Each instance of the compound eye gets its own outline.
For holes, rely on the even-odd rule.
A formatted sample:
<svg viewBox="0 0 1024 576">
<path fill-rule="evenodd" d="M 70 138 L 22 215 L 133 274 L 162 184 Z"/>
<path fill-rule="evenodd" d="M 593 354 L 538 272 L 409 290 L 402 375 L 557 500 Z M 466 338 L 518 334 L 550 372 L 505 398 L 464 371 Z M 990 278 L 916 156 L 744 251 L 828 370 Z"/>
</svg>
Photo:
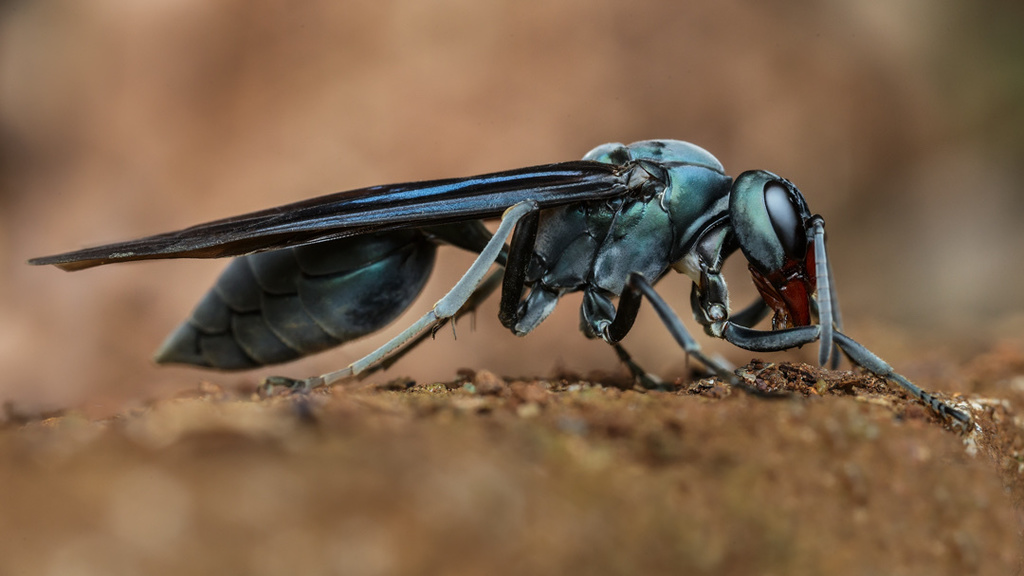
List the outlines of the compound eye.
<svg viewBox="0 0 1024 576">
<path fill-rule="evenodd" d="M 796 260 L 805 258 L 808 243 L 807 236 L 799 208 L 795 204 L 789 190 L 779 182 L 769 182 L 764 189 L 765 206 L 774 230 L 788 258 Z"/>
</svg>

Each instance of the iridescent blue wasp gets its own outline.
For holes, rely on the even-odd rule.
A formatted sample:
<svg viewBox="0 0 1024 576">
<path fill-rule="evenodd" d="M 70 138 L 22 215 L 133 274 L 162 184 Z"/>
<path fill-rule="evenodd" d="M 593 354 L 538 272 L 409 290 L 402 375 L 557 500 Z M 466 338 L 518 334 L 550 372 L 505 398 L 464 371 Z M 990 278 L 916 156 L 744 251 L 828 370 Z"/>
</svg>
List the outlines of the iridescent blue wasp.
<svg viewBox="0 0 1024 576">
<path fill-rule="evenodd" d="M 431 273 L 438 244 L 447 243 L 479 254 L 469 270 L 428 313 L 375 352 L 341 370 L 299 382 L 305 386 L 324 385 L 386 364 L 441 324 L 474 305 L 500 283 L 500 322 L 519 336 L 528 334 L 548 316 L 564 293 L 583 292 L 580 327 L 586 336 L 609 342 L 640 382 L 651 384 L 656 381 L 640 369 L 619 343 L 632 327 L 642 299 L 647 298 L 681 348 L 729 383 L 740 384 L 736 374 L 706 355 L 652 285 L 673 269 L 692 278 L 691 302 L 694 315 L 707 334 L 751 351 L 779 351 L 818 341 L 818 362 L 837 366 L 841 349 L 854 363 L 894 383 L 944 417 L 967 423 L 969 417 L 919 388 L 843 332 L 825 245 L 824 220 L 811 214 L 800 191 L 790 182 L 767 171 L 746 171 L 733 181 L 716 158 L 698 146 L 672 139 L 601 145 L 579 160 L 462 178 L 378 186 L 333 194 L 155 236 L 31 260 L 70 271 L 123 261 L 180 257 L 211 258 L 237 256 L 193 312 L 159 349 L 156 361 L 234 370 L 284 362 L 338 345 L 383 328 L 411 304 Z M 732 316 L 721 265 L 738 248 L 745 256 L 761 298 Z M 751 328 L 773 311 L 772 331 Z M 502 220 L 492 235 L 480 220 L 500 216 Z M 488 276 L 495 262 L 502 268 Z"/>
</svg>

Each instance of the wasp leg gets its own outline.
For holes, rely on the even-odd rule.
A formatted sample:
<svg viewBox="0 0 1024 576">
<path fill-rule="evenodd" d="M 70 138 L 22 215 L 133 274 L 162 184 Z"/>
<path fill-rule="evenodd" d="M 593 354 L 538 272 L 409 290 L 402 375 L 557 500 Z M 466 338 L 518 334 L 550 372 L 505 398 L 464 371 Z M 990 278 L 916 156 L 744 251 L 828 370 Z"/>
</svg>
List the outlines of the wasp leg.
<svg viewBox="0 0 1024 576">
<path fill-rule="evenodd" d="M 771 352 L 796 348 L 815 341 L 819 339 L 820 329 L 817 325 L 796 327 L 770 331 L 750 329 L 731 322 L 727 322 L 722 336 L 729 342 L 743 349 L 759 352 Z"/>
<path fill-rule="evenodd" d="M 689 333 L 677 315 L 652 287 L 642 275 L 633 272 L 628 279 L 624 291 L 620 297 L 619 304 L 615 317 L 611 323 L 607 325 L 604 336 L 608 342 L 615 344 L 624 337 L 632 326 L 637 314 L 642 297 L 646 297 L 654 307 L 660 319 L 686 354 L 695 358 L 721 378 L 735 386 L 743 386 L 738 377 L 731 371 L 703 353 L 698 343 Z"/>
<path fill-rule="evenodd" d="M 436 241 L 479 254 L 486 246 L 493 236 L 481 221 L 477 220 L 425 227 L 420 229 Z M 446 318 L 438 322 L 433 330 L 423 332 L 384 359 L 360 373 L 360 379 L 389 368 L 422 342 L 435 334 L 438 329 L 448 322 Z M 498 270 L 493 272 L 477 289 L 466 303 L 453 318 L 453 322 L 467 314 L 475 312 L 476 308 L 494 292 L 501 283 L 502 271 Z M 295 390 L 304 390 L 308 388 L 306 380 L 274 375 L 264 379 L 261 387 L 268 392 L 274 388 L 283 387 Z M 497 265 L 505 266 L 507 256 L 503 250 L 496 260 Z"/>
<path fill-rule="evenodd" d="M 646 390 L 658 390 L 663 391 L 671 389 L 661 378 L 645 370 L 638 364 L 633 359 L 631 355 L 620 343 L 611 343 L 620 361 L 625 365 L 636 382 Z"/>
<path fill-rule="evenodd" d="M 432 337 L 436 330 L 447 323 L 449 319 L 440 319 L 433 330 L 422 332 L 374 365 L 370 366 L 358 375 L 360 379 L 389 368 L 422 342 Z M 466 314 L 474 313 L 477 307 L 492 294 L 500 286 L 503 273 L 503 270 L 495 270 L 477 289 L 451 320 L 456 321 Z"/>
<path fill-rule="evenodd" d="M 625 365 L 636 382 L 646 390 L 668 390 L 670 387 L 659 377 L 646 371 L 638 364 L 633 359 L 626 349 L 618 342 L 612 344 L 612 345 L 620 361 Z"/>
<path fill-rule="evenodd" d="M 895 372 L 892 367 L 862 345 L 840 332 L 833 331 L 833 340 L 853 362 L 878 376 L 896 384 L 944 418 L 952 418 L 964 425 L 970 424 L 970 418 L 962 412 L 951 407 L 915 385 L 903 376 Z M 818 326 L 798 327 L 775 331 L 764 331 L 748 329 L 729 323 L 724 332 L 725 339 L 736 346 L 753 351 L 778 351 L 801 346 L 819 339 L 820 330 Z"/>
<path fill-rule="evenodd" d="M 639 310 L 641 298 L 638 292 L 631 290 L 627 288 L 620 297 L 619 303 L 612 321 L 603 328 L 602 338 L 613 346 L 620 360 L 628 369 L 638 383 L 645 388 L 659 390 L 667 388 L 661 379 L 645 370 L 634 361 L 632 357 L 620 343 L 633 326 Z"/>
<path fill-rule="evenodd" d="M 330 384 L 338 380 L 359 374 L 401 348 L 430 327 L 457 314 L 466 302 L 470 300 L 490 268 L 501 256 L 505 241 L 522 218 L 538 211 L 537 203 L 533 201 L 526 201 L 515 204 L 506 210 L 496 232 L 464 275 L 447 294 L 438 301 L 432 309 L 409 327 L 372 353 L 340 370 L 308 379 L 303 384 L 308 388 Z"/>
<path fill-rule="evenodd" d="M 835 340 L 852 361 L 878 376 L 897 384 L 911 395 L 927 405 L 935 412 L 945 418 L 952 418 L 964 425 L 970 425 L 971 419 L 966 414 L 951 407 L 915 385 L 903 376 L 895 372 L 892 367 L 862 345 L 838 331 L 834 333 Z"/>
<path fill-rule="evenodd" d="M 772 310 L 761 298 L 730 317 L 730 324 L 745 328 L 751 328 L 767 317 Z M 841 331 L 842 327 L 836 295 L 833 282 L 831 284 L 831 305 L 834 324 L 837 331 Z M 840 352 L 841 348 L 836 344 L 831 356 L 830 367 L 834 370 L 838 368 L 841 358 Z"/>
<path fill-rule="evenodd" d="M 499 319 L 503 326 L 515 331 L 515 327 L 521 318 L 520 306 L 526 282 L 527 269 L 532 257 L 538 229 L 539 217 L 539 212 L 535 212 L 524 217 L 513 233 L 509 248 L 502 285 L 501 296 L 499 307 Z"/>
<path fill-rule="evenodd" d="M 426 227 L 421 230 L 430 234 L 440 241 L 479 254 L 494 237 L 480 220 Z M 436 331 L 447 323 L 448 319 L 440 319 L 431 331 L 424 331 L 379 362 L 369 367 L 359 374 L 360 379 L 389 368 L 417 346 L 428 338 L 432 338 Z M 454 323 L 463 316 L 472 313 L 501 285 L 503 270 L 496 270 L 477 288 L 452 319 Z M 505 266 L 508 257 L 504 249 L 495 260 L 498 265 Z M 513 232 L 513 238 L 518 232 Z"/>
</svg>

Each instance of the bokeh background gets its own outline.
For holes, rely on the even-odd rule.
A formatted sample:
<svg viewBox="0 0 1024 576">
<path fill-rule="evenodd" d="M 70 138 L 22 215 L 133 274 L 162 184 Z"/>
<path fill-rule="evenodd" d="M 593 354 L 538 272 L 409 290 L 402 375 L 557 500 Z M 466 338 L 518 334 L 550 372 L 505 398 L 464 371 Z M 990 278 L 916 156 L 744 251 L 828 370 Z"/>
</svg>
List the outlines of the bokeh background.
<svg viewBox="0 0 1024 576">
<path fill-rule="evenodd" d="M 731 173 L 763 167 L 792 179 L 828 222 L 832 256 L 849 332 L 913 377 L 934 354 L 968 356 L 1024 333 L 1024 231 L 1024 162 L 1024 5 L 1014 1 L 915 0 L 658 2 L 410 0 L 357 3 L 314 1 L 300 3 L 19 0 L 0 3 L 0 401 L 17 413 L 72 406 L 98 415 L 207 380 L 228 386 L 253 384 L 268 373 L 307 376 L 346 365 L 379 344 L 386 335 L 273 370 L 228 375 L 152 365 L 150 354 L 214 282 L 222 261 L 170 261 L 130 264 L 71 274 L 24 265 L 30 257 L 150 234 L 321 194 L 380 183 L 464 175 L 577 158 L 599 143 L 670 137 L 692 141 L 715 153 Z M 570 298 L 529 338 L 517 339 L 499 326 L 493 301 L 453 336 L 448 329 L 389 372 L 421 380 L 450 379 L 464 365 L 516 376 L 618 369 L 606 345 L 585 341 L 576 331 L 578 298 Z M 648 309 L 626 343 L 650 370 L 671 376 L 685 372 L 685 360 Z M 414 314 L 419 315 L 445 290 L 472 258 L 448 249 Z M 665 279 L 660 288 L 687 318 L 689 285 L 682 277 Z M 732 263 L 729 279 L 738 302 L 754 293 L 742 263 Z M 709 348 L 740 364 L 752 355 L 711 341 Z"/>
</svg>

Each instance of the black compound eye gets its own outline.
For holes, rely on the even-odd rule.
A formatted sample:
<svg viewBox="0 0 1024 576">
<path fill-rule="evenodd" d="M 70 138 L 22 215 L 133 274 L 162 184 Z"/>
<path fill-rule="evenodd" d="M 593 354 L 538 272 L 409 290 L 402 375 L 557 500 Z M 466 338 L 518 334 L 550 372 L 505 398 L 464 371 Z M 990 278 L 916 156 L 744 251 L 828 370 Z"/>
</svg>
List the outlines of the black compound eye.
<svg viewBox="0 0 1024 576">
<path fill-rule="evenodd" d="M 799 208 L 795 204 L 788 189 L 778 182 L 771 182 L 765 185 L 764 192 L 765 207 L 774 230 L 787 256 L 791 259 L 802 259 L 806 256 L 807 244 L 807 236 Z"/>
</svg>

